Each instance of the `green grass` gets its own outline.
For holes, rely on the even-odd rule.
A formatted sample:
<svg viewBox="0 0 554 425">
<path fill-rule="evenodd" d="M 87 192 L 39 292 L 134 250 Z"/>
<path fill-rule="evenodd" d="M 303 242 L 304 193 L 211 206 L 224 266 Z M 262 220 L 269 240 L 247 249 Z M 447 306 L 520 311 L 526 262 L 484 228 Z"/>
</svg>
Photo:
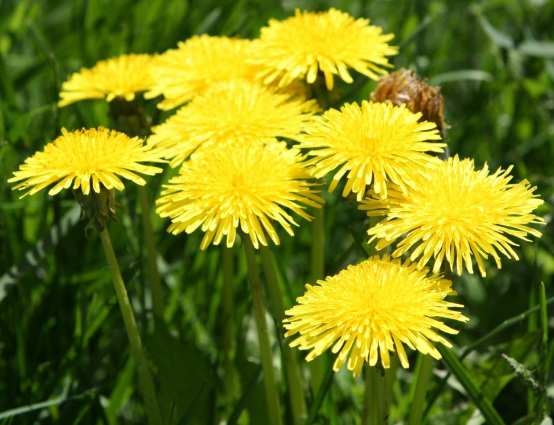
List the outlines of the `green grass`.
<svg viewBox="0 0 554 425">
<path fill-rule="evenodd" d="M 269 18 L 289 16 L 296 7 L 315 10 L 333 6 L 370 19 L 394 34 L 401 53 L 393 59 L 395 67 L 410 67 L 442 88 L 445 99 L 450 153 L 474 157 L 479 167 L 486 162 L 493 168 L 513 164 L 516 179 L 530 179 L 546 202 L 539 213 L 548 219 L 541 240 L 521 244 L 519 262 L 504 261 L 501 272 L 489 266 L 487 279 L 465 274 L 453 283 L 471 321 L 452 339 L 479 393 L 486 397 L 507 423 L 530 424 L 552 408 L 554 389 L 551 368 L 554 346 L 546 331 L 552 326 L 554 239 L 551 217 L 554 198 L 554 2 L 546 0 L 434 1 L 274 1 L 93 0 L 57 1 L 7 0 L 0 2 L 0 424 L 144 424 L 143 406 L 137 387 L 136 366 L 129 358 L 127 339 L 97 235 L 86 235 L 71 193 L 49 199 L 46 193 L 20 200 L 6 181 L 20 163 L 66 128 L 110 126 L 107 106 L 102 102 L 82 102 L 60 110 L 56 105 L 60 85 L 69 73 L 107 57 L 128 52 L 160 52 L 196 33 L 255 36 Z M 200 235 L 174 237 L 165 233 L 166 223 L 156 216 L 153 223 L 159 247 L 158 261 L 166 291 L 166 320 L 152 327 L 150 293 L 143 283 L 148 272 L 144 258 L 138 192 L 131 187 L 119 198 L 119 220 L 110 228 L 123 273 L 159 383 L 161 408 L 170 424 L 214 424 L 225 418 L 230 423 L 268 423 L 245 259 L 240 250 L 235 250 L 233 370 L 235 382 L 224 392 L 223 252 L 215 247 L 199 252 Z M 360 211 L 334 194 L 325 194 L 327 202 L 325 228 L 326 242 L 325 273 L 332 273 L 365 257 L 365 217 Z M 317 424 L 359 424 L 362 410 L 364 381 L 344 372 L 325 376 L 319 392 L 306 391 L 309 416 Z M 430 385 L 424 419 L 431 424 L 459 424 L 477 416 L 477 403 L 453 377 L 444 382 L 447 367 L 439 361 Z M 273 250 L 287 307 L 302 291 L 310 276 L 310 249 L 313 227 L 303 221 L 294 239 L 283 235 L 282 245 Z M 411 385 L 415 375 L 412 371 L 399 371 L 392 389 L 391 423 L 402 421 L 410 410 Z M 349 100 L 365 99 L 375 84 L 359 78 L 353 86 L 341 85 L 338 94 Z M 292 423 L 286 386 L 281 385 L 285 424 Z M 150 198 L 156 196 L 167 173 L 150 181 Z M 279 358 L 278 341 L 274 339 L 274 356 Z"/>
</svg>

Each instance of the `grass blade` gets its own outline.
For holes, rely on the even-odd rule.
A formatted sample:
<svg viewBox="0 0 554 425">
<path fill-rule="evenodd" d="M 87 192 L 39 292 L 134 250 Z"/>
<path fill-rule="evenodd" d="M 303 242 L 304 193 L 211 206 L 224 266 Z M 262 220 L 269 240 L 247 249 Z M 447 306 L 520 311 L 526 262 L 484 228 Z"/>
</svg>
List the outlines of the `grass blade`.
<svg viewBox="0 0 554 425">
<path fill-rule="evenodd" d="M 437 348 L 441 354 L 444 361 L 453 375 L 457 378 L 466 391 L 468 395 L 483 415 L 487 422 L 492 425 L 505 425 L 504 421 L 495 409 L 490 401 L 484 396 L 476 385 L 467 369 L 466 369 L 453 351 L 439 344 Z"/>
</svg>

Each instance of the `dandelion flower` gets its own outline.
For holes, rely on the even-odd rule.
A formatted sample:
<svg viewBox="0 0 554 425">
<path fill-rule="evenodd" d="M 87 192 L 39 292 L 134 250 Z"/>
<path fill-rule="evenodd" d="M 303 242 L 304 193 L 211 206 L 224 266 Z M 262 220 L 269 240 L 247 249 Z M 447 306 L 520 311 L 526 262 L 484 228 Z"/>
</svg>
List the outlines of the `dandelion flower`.
<svg viewBox="0 0 554 425">
<path fill-rule="evenodd" d="M 434 256 L 433 272 L 438 272 L 444 259 L 460 276 L 464 267 L 473 274 L 472 256 L 474 257 L 482 277 L 486 276 L 484 260 L 490 255 L 495 261 L 497 267 L 501 268 L 500 254 L 517 260 L 518 256 L 512 247 L 518 245 L 512 239 L 528 240 L 527 234 L 540 237 L 541 233 L 529 225 L 544 223 L 543 219 L 531 213 L 544 202 L 534 194 L 536 187 L 531 187 L 527 180 L 512 184 L 511 167 L 505 170 L 500 168 L 491 175 L 486 164 L 481 170 L 474 170 L 474 161 L 467 159 L 461 160 L 456 156 L 438 164 L 410 190 L 406 194 L 396 190 L 391 192 L 384 205 L 382 201 L 370 198 L 364 202 L 362 209 L 367 209 L 370 215 L 387 214 L 383 220 L 368 231 L 372 241 L 378 238 L 377 249 L 382 249 L 398 240 L 393 256 L 398 257 L 409 251 L 411 261 L 418 259 L 418 266 L 423 267 Z"/>
<path fill-rule="evenodd" d="M 300 134 L 303 127 L 311 118 L 314 102 L 290 98 L 287 94 L 278 93 L 268 87 L 242 80 L 218 83 L 180 109 L 164 123 L 154 128 L 148 142 L 164 150 L 167 158 L 172 158 L 171 166 L 178 166 L 200 145 L 232 140 L 265 140 L 281 137 L 294 139 Z"/>
<path fill-rule="evenodd" d="M 150 67 L 154 57 L 146 54 L 129 54 L 106 60 L 99 61 L 95 66 L 89 69 L 82 69 L 78 72 L 71 75 L 69 79 L 63 83 L 58 106 L 62 107 L 81 100 L 90 99 L 104 98 L 109 102 L 118 97 L 122 98 L 128 101 L 132 101 L 137 93 L 150 89 L 152 82 Z"/>
<path fill-rule="evenodd" d="M 393 34 L 383 34 L 380 27 L 369 25 L 368 19 L 356 19 L 346 13 L 333 9 L 323 12 L 302 12 L 297 10 L 294 16 L 282 21 L 270 20 L 269 25 L 261 29 L 260 39 L 256 42 L 253 62 L 262 67 L 259 75 L 267 85 L 277 81 L 280 87 L 287 85 L 296 79 L 304 79 L 310 84 L 315 82 L 319 71 L 324 75 L 327 88 L 331 90 L 334 85 L 334 74 L 338 76 L 347 83 L 354 81 L 347 68 L 350 68 L 375 80 L 387 72 L 383 69 L 391 66 L 386 57 L 397 54 L 397 49 L 386 44 L 393 38 Z"/>
<path fill-rule="evenodd" d="M 187 102 L 195 96 L 200 94 L 216 82 L 238 79 L 253 80 L 258 67 L 247 62 L 251 54 L 252 41 L 225 37 L 218 37 L 203 35 L 193 37 L 184 42 L 180 42 L 177 49 L 173 49 L 159 55 L 152 69 L 154 84 L 146 96 L 150 99 L 163 94 L 164 100 L 157 105 L 162 109 L 170 109 Z"/>
<path fill-rule="evenodd" d="M 450 281 L 438 275 L 427 275 L 427 270 L 418 270 L 415 265 L 384 257 L 374 256 L 356 265 L 348 267 L 337 274 L 318 281 L 315 285 L 306 285 L 306 293 L 297 299 L 297 304 L 286 312 L 287 317 L 284 321 L 285 337 L 296 336 L 289 345 L 309 352 L 306 358 L 309 362 L 330 348 L 333 354 L 339 353 L 332 368 L 336 373 L 347 361 L 347 367 L 355 376 L 359 375 L 364 362 L 374 367 L 379 359 L 384 368 L 390 368 L 390 352 L 396 352 L 402 366 L 406 369 L 409 365 L 404 345 L 438 359 L 440 354 L 433 344 L 437 342 L 451 348 L 451 344 L 437 332 L 456 335 L 457 331 L 443 323 L 441 319 L 450 319 L 464 322 L 469 320 L 456 310 L 464 306 L 446 300 L 447 295 L 454 294 Z"/>
<path fill-rule="evenodd" d="M 301 138 L 301 146 L 310 150 L 309 154 L 313 157 L 315 175 L 319 178 L 335 170 L 330 187 L 332 192 L 346 173 L 346 182 L 342 196 L 346 196 L 351 192 L 356 193 L 359 201 L 363 198 L 367 188 L 373 183 L 372 190 L 383 198 L 387 197 L 387 187 L 391 182 L 403 189 L 414 184 L 412 175 L 424 173 L 430 165 L 440 160 L 428 154 L 429 152 L 442 153 L 445 144 L 432 141 L 441 139 L 435 124 L 427 121 L 419 122 L 421 114 L 409 111 L 404 105 L 396 106 L 389 103 L 375 103 L 364 101 L 361 105 L 354 103 L 345 105 L 339 110 L 331 109 L 313 121 L 313 124 L 307 127 L 305 136 Z"/>
<path fill-rule="evenodd" d="M 145 162 L 160 162 L 159 155 L 138 138 L 130 138 L 123 133 L 102 128 L 86 129 L 69 132 L 63 128 L 62 134 L 42 150 L 27 159 L 7 182 L 16 183 L 15 189 L 27 191 L 23 196 L 32 195 L 51 185 L 55 185 L 49 190 L 48 195 L 55 195 L 64 189 L 81 190 L 84 195 L 89 195 L 91 187 L 95 193 L 100 193 L 101 188 L 123 190 L 124 186 L 120 177 L 130 180 L 139 185 L 145 185 L 145 181 L 139 174 L 152 175 L 161 172 L 161 168 L 143 164 Z"/>
<path fill-rule="evenodd" d="M 173 234 L 184 232 L 189 234 L 199 228 L 205 233 L 200 249 L 206 249 L 211 242 L 217 246 L 225 235 L 227 248 L 234 245 L 238 228 L 249 235 L 255 248 L 268 243 L 266 233 L 275 244 L 279 244 L 279 238 L 272 221 L 278 222 L 288 234 L 293 235 L 292 225 L 298 225 L 290 212 L 310 220 L 304 209 L 308 206 L 318 207 L 321 202 L 313 187 L 309 173 L 297 149 L 287 149 L 285 143 L 274 140 L 266 143 L 253 142 L 241 143 L 220 143 L 201 150 L 183 165 L 179 175 L 169 181 L 157 202 L 157 213 L 163 217 L 169 217 L 172 222 L 168 230 Z"/>
</svg>

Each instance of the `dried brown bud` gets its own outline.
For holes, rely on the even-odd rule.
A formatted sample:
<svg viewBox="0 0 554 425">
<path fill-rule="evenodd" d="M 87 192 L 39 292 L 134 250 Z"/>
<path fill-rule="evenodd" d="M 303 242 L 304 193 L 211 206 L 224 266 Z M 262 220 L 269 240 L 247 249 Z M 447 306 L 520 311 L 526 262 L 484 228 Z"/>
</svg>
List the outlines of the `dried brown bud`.
<svg viewBox="0 0 554 425">
<path fill-rule="evenodd" d="M 444 100 L 439 87 L 432 86 L 424 81 L 418 79 L 416 73 L 410 70 L 402 69 L 380 79 L 376 88 L 371 96 L 373 101 L 382 102 L 389 101 L 396 105 L 404 104 L 413 112 L 420 112 L 423 120 L 434 122 L 444 138 L 446 127 L 444 119 Z"/>
</svg>

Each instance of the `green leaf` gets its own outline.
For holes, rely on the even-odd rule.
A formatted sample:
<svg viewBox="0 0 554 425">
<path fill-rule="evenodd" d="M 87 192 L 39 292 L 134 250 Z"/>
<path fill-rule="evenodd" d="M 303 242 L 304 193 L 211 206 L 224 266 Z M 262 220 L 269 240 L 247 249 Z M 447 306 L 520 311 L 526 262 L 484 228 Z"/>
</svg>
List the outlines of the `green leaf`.
<svg viewBox="0 0 554 425">
<path fill-rule="evenodd" d="M 486 18 L 481 12 L 477 12 L 477 18 L 481 26 L 487 35 L 493 42 L 497 46 L 509 49 L 513 49 L 514 45 L 513 39 L 507 34 L 495 28 Z"/>
<path fill-rule="evenodd" d="M 486 355 L 479 356 L 479 361 L 475 363 L 473 370 L 473 375 L 477 384 L 481 391 L 488 399 L 493 400 L 498 396 L 508 383 L 510 383 L 516 376 L 512 367 L 502 360 L 496 350 Z M 529 361 L 535 350 L 538 339 L 538 333 L 535 332 L 510 339 L 508 342 L 499 346 L 499 350 L 513 358 L 520 359 L 521 363 Z"/>
<path fill-rule="evenodd" d="M 5 420 L 12 419 L 17 416 L 23 415 L 58 406 L 68 401 L 77 399 L 93 397 L 96 393 L 96 389 L 90 389 L 78 394 L 69 396 L 68 394 L 71 383 L 70 379 L 66 377 L 63 384 L 63 388 L 59 396 L 42 402 L 34 403 L 22 406 L 2 412 L 0 412 L 0 420 Z"/>
<path fill-rule="evenodd" d="M 106 415 L 110 424 L 111 425 L 117 425 L 117 414 L 129 399 L 133 393 L 134 386 L 133 383 L 135 368 L 135 364 L 133 360 L 129 359 L 118 377 L 114 388 L 109 399 L 108 405 L 106 409 Z"/>
<path fill-rule="evenodd" d="M 210 400 L 209 395 L 216 383 L 215 369 L 205 355 L 191 343 L 185 343 L 174 337 L 165 329 L 163 323 L 157 323 L 155 332 L 145 339 L 147 350 L 156 369 L 159 380 L 159 402 L 165 424 L 180 424 L 187 417 L 186 424 L 203 424 L 208 423 L 212 408 L 209 404 Z"/>
<path fill-rule="evenodd" d="M 527 40 L 518 45 L 518 50 L 525 55 L 539 57 L 543 58 L 550 59 L 554 58 L 554 41 L 543 41 Z"/>
<path fill-rule="evenodd" d="M 463 70 L 451 71 L 443 73 L 436 75 L 430 79 L 430 83 L 434 85 L 440 85 L 449 82 L 454 82 L 467 80 L 480 81 L 489 81 L 493 80 L 493 76 L 489 73 L 485 71 L 479 70 L 474 70 L 471 69 L 467 70 Z"/>
<path fill-rule="evenodd" d="M 42 239 L 37 242 L 33 248 L 26 252 L 24 259 L 20 264 L 11 266 L 7 272 L 0 276 L 0 303 L 6 295 L 8 287 L 16 283 L 21 276 L 30 270 L 38 268 L 41 263 L 46 259 L 49 253 L 55 246 L 59 244 L 73 226 L 79 221 L 80 215 L 80 208 L 76 205 L 71 209 L 61 218 L 59 223 L 51 226 L 49 233 Z"/>
</svg>

